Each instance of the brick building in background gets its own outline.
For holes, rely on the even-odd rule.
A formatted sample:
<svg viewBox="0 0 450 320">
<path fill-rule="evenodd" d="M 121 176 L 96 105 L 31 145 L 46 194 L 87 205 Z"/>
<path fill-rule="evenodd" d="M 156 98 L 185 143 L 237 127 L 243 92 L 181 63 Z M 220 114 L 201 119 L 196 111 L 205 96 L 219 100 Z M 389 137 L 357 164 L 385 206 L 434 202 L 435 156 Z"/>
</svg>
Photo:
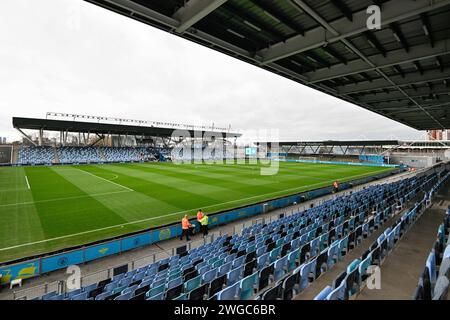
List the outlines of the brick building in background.
<svg viewBox="0 0 450 320">
<path fill-rule="evenodd" d="M 429 130 L 428 133 L 428 140 L 450 140 L 450 130 Z"/>
</svg>

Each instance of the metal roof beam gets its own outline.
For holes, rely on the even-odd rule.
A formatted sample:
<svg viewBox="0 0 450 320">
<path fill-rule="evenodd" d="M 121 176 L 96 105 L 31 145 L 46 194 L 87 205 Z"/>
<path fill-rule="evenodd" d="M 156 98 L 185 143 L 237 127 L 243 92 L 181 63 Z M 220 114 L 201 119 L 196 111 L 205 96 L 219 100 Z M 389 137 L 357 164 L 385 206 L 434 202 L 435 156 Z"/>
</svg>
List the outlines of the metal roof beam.
<svg viewBox="0 0 450 320">
<path fill-rule="evenodd" d="M 357 99 L 358 102 L 371 103 L 376 103 L 388 101 L 395 101 L 401 99 L 408 99 L 398 91 L 394 92 L 387 93 L 379 93 L 366 95 Z M 416 91 L 409 89 L 404 90 L 411 98 L 427 96 L 431 93 L 434 94 L 446 94 L 450 91 L 443 85 L 437 86 L 432 89 L 424 87 L 420 88 Z"/>
<path fill-rule="evenodd" d="M 426 107 L 427 110 L 432 112 L 436 110 L 437 111 L 442 111 L 443 108 L 450 110 L 450 102 L 446 102 L 446 103 L 439 104 L 431 106 Z M 416 111 L 409 109 L 406 108 L 404 109 L 392 111 L 387 112 L 386 114 L 390 116 L 395 115 L 402 114 L 406 114 L 411 113 Z M 407 116 L 409 121 L 409 119 L 413 119 L 420 120 L 421 123 L 425 122 L 432 123 L 432 121 L 427 119 L 421 119 L 424 118 L 419 115 L 416 117 L 412 117 L 415 115 L 413 114 L 411 115 L 406 115 L 406 118 Z"/>
<path fill-rule="evenodd" d="M 388 110 L 390 110 L 409 107 L 413 107 L 417 110 L 414 105 L 410 102 L 405 103 L 405 101 L 400 102 L 396 101 L 392 101 L 390 102 L 386 102 L 381 105 L 376 107 L 380 112 L 384 112 Z M 440 97 L 439 101 L 435 101 L 434 103 L 430 103 L 430 100 L 426 101 L 421 99 L 417 99 L 418 101 L 422 103 L 422 108 L 426 109 L 437 104 L 450 102 L 450 96 L 449 96 L 444 95 Z"/>
<path fill-rule="evenodd" d="M 450 78 L 450 68 L 446 68 L 441 72 L 437 69 L 426 71 L 421 76 L 418 72 L 412 74 L 408 73 L 406 77 L 398 76 L 391 76 L 391 79 L 398 85 L 402 86 L 418 84 L 423 83 L 429 81 L 444 81 Z M 371 82 L 366 81 L 357 83 L 356 85 L 345 85 L 339 86 L 335 88 L 339 94 L 350 94 L 368 91 L 378 89 L 390 88 L 393 86 L 383 78 L 378 78 L 380 79 L 375 79 Z"/>
<path fill-rule="evenodd" d="M 436 57 L 436 64 L 439 68 L 442 73 L 444 70 L 444 65 L 443 65 L 441 57 L 437 56 L 439 57 Z"/>
<path fill-rule="evenodd" d="M 329 46 L 324 46 L 326 47 L 322 47 L 322 48 L 328 55 L 333 57 L 339 61 L 341 63 L 345 65 L 347 65 L 348 61 L 341 55 L 335 50 Z"/>
<path fill-rule="evenodd" d="M 353 14 L 352 12 L 345 3 L 340 0 L 330 0 L 331 3 L 346 17 L 349 21 L 353 21 Z"/>
<path fill-rule="evenodd" d="M 185 5 L 174 13 L 172 17 L 180 22 L 180 25 L 174 30 L 178 33 L 182 33 L 222 5 L 229 0 L 189 0 Z"/>
<path fill-rule="evenodd" d="M 305 32 L 303 28 L 297 24 L 291 21 L 285 16 L 277 12 L 275 12 L 271 6 L 261 1 L 256 2 L 255 0 L 247 0 L 255 6 L 259 8 L 263 11 L 269 16 L 276 21 L 286 25 L 288 27 L 303 36 Z"/>
<path fill-rule="evenodd" d="M 114 7 L 108 7 L 107 4 L 121 8 L 124 10 L 130 11 L 130 14 L 128 16 L 135 18 L 133 14 L 139 14 L 146 18 L 153 20 L 157 22 L 173 29 L 177 28 L 180 24 L 178 20 L 172 18 L 157 12 L 142 5 L 137 3 L 130 0 L 106 0 L 102 1 L 96 0 L 84 0 L 100 6 L 105 7 L 105 6 L 109 9 L 114 11 L 126 15 L 122 12 L 118 12 Z"/>
<path fill-rule="evenodd" d="M 172 31 L 180 26 L 180 22 L 174 18 L 166 16 L 142 5 L 140 5 L 130 0 L 105 0 L 101 1 L 95 0 L 84 0 L 86 1 L 100 6 L 106 8 L 123 15 L 151 25 L 148 21 L 154 21 L 165 26 Z M 180 36 L 184 36 L 188 34 L 191 41 L 196 41 L 191 38 L 199 39 L 202 43 L 209 42 L 211 47 L 221 48 L 234 54 L 236 58 L 244 57 L 247 61 L 252 60 L 259 63 L 262 58 L 230 43 L 204 32 L 200 30 L 191 31 L 189 30 Z M 113 6 L 119 7 L 130 12 L 130 14 L 115 10 Z M 148 20 L 143 20 L 136 16 L 138 14 Z M 111 7 L 104 3 L 111 3 Z"/>
<path fill-rule="evenodd" d="M 364 61 L 370 66 L 374 68 L 374 70 L 378 73 L 389 82 L 399 91 L 407 98 L 413 103 L 421 110 L 430 118 L 433 119 L 436 124 L 443 128 L 445 127 L 432 115 L 422 108 L 422 107 L 416 100 L 412 98 L 400 87 L 394 82 L 391 80 L 389 76 L 384 73 L 381 68 L 372 61 L 366 57 L 363 53 L 350 43 L 346 38 L 341 41 L 345 44 L 352 50 Z"/>
<path fill-rule="evenodd" d="M 400 74 L 402 78 L 405 78 L 405 75 L 401 67 L 399 66 L 401 65 L 394 65 L 393 68 Z"/>
<path fill-rule="evenodd" d="M 367 81 L 372 82 L 372 79 L 369 77 L 367 73 L 363 72 L 359 74 Z"/>
<path fill-rule="evenodd" d="M 328 24 L 338 32 L 334 34 L 322 26 L 305 32 L 304 36 L 298 35 L 292 37 L 284 42 L 277 43 L 267 49 L 264 49 L 259 52 L 263 57 L 263 63 L 267 63 L 282 59 L 292 55 L 322 46 L 327 43 L 333 43 L 349 37 L 357 35 L 368 30 L 366 24 L 368 16 L 365 9 L 353 14 L 353 23 L 348 23 L 347 18 L 341 18 Z M 450 0 L 436 0 L 431 3 L 428 1 L 393 0 L 383 3 L 383 13 L 381 23 L 383 26 L 394 22 L 412 17 L 422 13 L 437 9 L 450 4 Z M 304 2 L 299 0 L 292 0 L 303 9 Z"/>
<path fill-rule="evenodd" d="M 249 15 L 244 12 L 240 12 L 238 8 L 236 8 L 231 2 L 223 7 L 233 15 L 241 18 L 242 23 L 243 23 L 256 31 L 267 34 L 271 37 L 275 39 L 275 41 L 283 41 L 285 37 L 283 34 L 270 27 L 265 23 L 258 21 Z"/>
<path fill-rule="evenodd" d="M 265 66 L 271 69 L 268 70 L 271 71 L 275 71 L 276 73 L 291 79 L 291 80 L 295 80 L 303 83 L 307 80 L 304 76 L 284 67 L 277 64 L 269 64 Z"/>
<path fill-rule="evenodd" d="M 436 42 L 433 48 L 427 44 L 423 44 L 410 47 L 409 53 L 405 53 L 403 49 L 400 49 L 389 52 L 385 58 L 380 54 L 367 57 L 379 68 L 383 68 L 390 67 L 397 64 L 403 64 L 430 58 L 450 53 L 450 39 L 440 41 Z M 309 78 L 311 83 L 321 82 L 322 81 L 341 77 L 347 75 L 375 70 L 375 68 L 369 65 L 362 59 L 350 61 L 347 65 L 339 64 L 335 65 L 328 69 L 320 69 L 315 72 L 304 74 Z"/>
<path fill-rule="evenodd" d="M 307 52 L 309 53 L 305 54 L 306 58 L 311 61 L 319 64 L 328 68 L 330 67 L 330 63 L 322 58 L 316 54 L 312 52 Z"/>
<path fill-rule="evenodd" d="M 383 9 L 382 5 L 382 1 L 380 0 L 374 0 L 370 1 L 375 5 L 378 5 L 376 6 L 380 7 L 381 11 Z"/>
<path fill-rule="evenodd" d="M 360 57 L 361 61 L 367 64 L 371 67 L 378 73 L 395 87 L 399 91 L 413 103 L 421 110 L 430 118 L 434 120 L 440 127 L 444 128 L 442 124 L 434 117 L 421 107 L 421 105 L 415 100 L 409 96 L 406 92 L 390 79 L 388 75 L 385 74 L 381 67 L 368 58 L 357 48 L 347 39 L 344 38 L 340 40 L 351 50 Z M 335 35 L 339 34 L 337 30 L 326 21 L 308 5 L 304 1 L 300 0 L 291 0 L 301 7 L 301 9 L 308 13 L 312 17 L 328 31 Z M 394 33 L 400 38 L 400 42 L 402 36 L 399 29 L 395 25 L 391 24 L 391 28 L 394 28 Z"/>
<path fill-rule="evenodd" d="M 406 40 L 399 26 L 395 23 L 391 23 L 390 26 L 391 29 L 394 37 L 399 43 L 401 43 L 406 52 L 409 52 L 409 45 Z"/>
<path fill-rule="evenodd" d="M 298 61 L 294 56 L 293 58 L 289 60 L 289 63 L 293 64 L 297 67 L 300 68 L 300 73 L 302 73 L 315 70 L 316 69 L 308 65 L 302 61 Z M 308 79 L 304 78 L 305 81 Z M 276 64 L 271 64 L 274 65 Z"/>
<path fill-rule="evenodd" d="M 427 17 L 426 13 L 422 13 L 421 16 L 422 26 L 424 33 L 428 38 L 432 47 L 434 46 L 434 39 L 429 21 L 428 16 Z"/>
<path fill-rule="evenodd" d="M 419 61 L 414 61 L 413 63 L 417 71 L 418 71 L 422 76 L 424 72 L 422 67 L 421 66 Z"/>
<path fill-rule="evenodd" d="M 363 33 L 366 38 L 368 43 L 374 48 L 378 50 L 385 58 L 386 56 L 386 51 L 378 40 L 373 32 L 372 32 L 367 31 Z"/>
<path fill-rule="evenodd" d="M 444 96 L 438 101 L 430 102 L 429 100 L 427 101 L 422 101 L 423 107 L 426 110 L 435 108 L 439 106 L 450 105 L 450 97 L 446 97 Z M 410 105 L 406 105 L 403 103 L 404 104 L 390 105 L 383 106 L 382 110 L 388 111 L 393 110 L 397 110 L 401 107 L 405 107 Z"/>
</svg>

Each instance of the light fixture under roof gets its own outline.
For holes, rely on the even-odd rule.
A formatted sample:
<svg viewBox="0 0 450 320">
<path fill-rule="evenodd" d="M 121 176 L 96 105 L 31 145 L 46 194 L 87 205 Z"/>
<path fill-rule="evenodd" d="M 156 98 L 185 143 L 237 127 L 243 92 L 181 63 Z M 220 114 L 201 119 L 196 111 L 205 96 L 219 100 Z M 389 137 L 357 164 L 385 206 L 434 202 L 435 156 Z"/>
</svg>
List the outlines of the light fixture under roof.
<svg viewBox="0 0 450 320">
<path fill-rule="evenodd" d="M 308 55 L 309 56 L 306 56 L 307 59 L 313 62 L 318 63 L 318 61 L 314 58 Z"/>
<path fill-rule="evenodd" d="M 300 67 L 303 67 L 300 63 L 294 60 L 290 60 L 291 62 L 292 63 Z"/>
<path fill-rule="evenodd" d="M 393 32 L 393 34 L 394 38 L 398 41 L 396 42 L 401 42 L 400 38 L 396 32 Z"/>
<path fill-rule="evenodd" d="M 278 18 L 274 16 L 270 13 L 264 10 L 265 11 L 263 11 L 265 15 L 266 13 L 266 15 L 279 23 L 281 22 Z"/>
<path fill-rule="evenodd" d="M 245 36 L 231 29 L 227 29 L 227 33 L 228 32 L 237 36 L 244 39 L 245 37 Z"/>
<path fill-rule="evenodd" d="M 262 31 L 262 29 L 250 22 L 246 20 L 243 21 L 244 23 L 245 24 L 256 30 L 260 32 Z"/>
<path fill-rule="evenodd" d="M 336 58 L 336 57 L 326 50 L 323 50 L 324 53 L 329 57 L 333 59 Z"/>
<path fill-rule="evenodd" d="M 369 39 L 366 41 L 374 48 L 376 48 L 375 44 Z"/>
</svg>

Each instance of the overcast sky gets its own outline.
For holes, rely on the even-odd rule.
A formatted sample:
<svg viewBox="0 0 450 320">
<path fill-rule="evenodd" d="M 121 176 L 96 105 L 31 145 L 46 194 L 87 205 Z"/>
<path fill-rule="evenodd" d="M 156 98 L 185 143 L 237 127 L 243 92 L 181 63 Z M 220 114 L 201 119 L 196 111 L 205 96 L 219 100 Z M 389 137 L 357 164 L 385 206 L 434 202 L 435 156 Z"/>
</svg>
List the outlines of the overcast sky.
<svg viewBox="0 0 450 320">
<path fill-rule="evenodd" d="M 12 116 L 44 117 L 47 111 L 74 113 L 162 121 L 228 126 L 242 130 L 279 129 L 280 139 L 289 140 L 362 139 L 417 139 L 422 133 L 398 123 L 243 62 L 80 0 L 0 0 L 0 136 L 18 137 L 11 123 Z"/>
</svg>

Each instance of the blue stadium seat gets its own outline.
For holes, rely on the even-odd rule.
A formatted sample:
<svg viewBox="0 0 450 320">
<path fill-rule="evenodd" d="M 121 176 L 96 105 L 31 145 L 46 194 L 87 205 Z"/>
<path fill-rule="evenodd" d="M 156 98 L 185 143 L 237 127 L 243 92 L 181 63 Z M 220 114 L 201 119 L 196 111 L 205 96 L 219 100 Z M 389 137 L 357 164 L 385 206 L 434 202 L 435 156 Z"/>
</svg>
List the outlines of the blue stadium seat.
<svg viewBox="0 0 450 320">
<path fill-rule="evenodd" d="M 437 280 L 435 285 L 434 288 L 432 300 L 447 300 L 449 289 L 450 284 L 448 276 L 440 276 Z"/>
<path fill-rule="evenodd" d="M 344 281 L 342 281 L 338 287 L 332 290 L 326 298 L 326 300 L 346 300 L 347 294 L 346 282 Z"/>
<path fill-rule="evenodd" d="M 436 275 L 437 277 L 436 270 L 436 256 L 434 251 L 432 251 L 429 255 L 426 261 L 426 266 L 428 269 L 430 277 L 431 284 L 434 285 L 436 281 Z"/>
<path fill-rule="evenodd" d="M 217 293 L 217 300 L 235 300 L 237 297 L 239 290 L 240 284 L 241 283 L 237 282 L 233 285 L 229 286 Z"/>
<path fill-rule="evenodd" d="M 132 296 L 132 292 L 127 292 L 129 293 L 124 293 L 116 297 L 114 300 L 129 300 Z"/>
<path fill-rule="evenodd" d="M 311 261 L 309 262 L 304 264 L 299 267 L 300 269 L 300 280 L 299 289 L 300 293 L 302 291 L 309 286 L 310 278 L 314 280 L 315 268 L 315 261 Z"/>
<path fill-rule="evenodd" d="M 216 269 L 211 270 L 202 275 L 202 282 L 204 283 L 208 283 L 210 282 L 217 277 L 219 269 L 220 268 L 216 268 Z"/>
<path fill-rule="evenodd" d="M 293 270 L 297 267 L 297 261 L 299 260 L 300 256 L 300 248 L 297 248 L 290 252 L 288 255 L 287 271 L 289 272 Z"/>
<path fill-rule="evenodd" d="M 71 296 L 71 299 L 74 300 L 87 300 L 88 298 L 89 291 L 85 291 L 87 292 L 82 292 L 78 294 Z"/>
<path fill-rule="evenodd" d="M 309 282 L 334 265 L 349 248 L 349 231 L 354 230 L 351 238 L 356 246 L 366 229 L 370 229 L 371 219 L 365 229 L 361 224 L 364 220 L 363 212 L 357 215 L 357 219 L 345 220 L 344 210 L 347 205 L 354 209 L 361 208 L 365 213 L 369 208 L 369 200 L 378 203 L 377 209 L 384 214 L 387 202 L 382 199 L 385 188 L 397 196 L 409 186 L 402 182 L 396 182 L 385 186 L 375 186 L 356 192 L 351 195 L 329 200 L 313 208 L 284 217 L 263 225 L 258 224 L 245 228 L 240 234 L 219 237 L 212 242 L 190 250 L 183 257 L 177 256 L 164 259 L 139 269 L 130 271 L 115 277 L 109 284 L 99 286 L 105 291 L 95 293 L 97 299 L 117 299 L 132 298 L 136 290 L 143 289 L 147 298 L 164 299 L 204 299 L 208 288 L 210 299 L 233 297 L 253 298 L 257 284 L 261 299 L 291 299 L 294 293 L 302 291 L 308 286 Z M 371 252 L 365 255 L 361 263 L 352 263 L 337 287 L 330 293 L 331 297 L 344 299 L 355 292 L 363 279 L 371 260 L 376 260 L 376 247 Z M 387 238 L 394 237 L 400 228 L 393 226 L 391 231 L 386 233 Z M 265 290 L 276 278 L 281 280 L 270 290 Z M 331 212 L 336 212 L 339 216 L 329 222 Z M 363 207 L 358 203 L 358 199 L 364 199 Z M 388 242 L 381 239 L 380 246 Z M 344 286 L 346 290 L 335 290 Z M 328 246 L 332 239 L 336 240 Z M 308 236 L 312 241 L 307 242 Z M 69 298 L 69 294 L 62 298 Z"/>
<path fill-rule="evenodd" d="M 339 258 L 342 259 L 342 257 L 346 255 L 348 251 L 348 236 L 345 236 L 341 241 L 340 239 L 339 246 Z"/>
<path fill-rule="evenodd" d="M 226 263 L 219 267 L 218 271 L 218 275 L 221 276 L 228 273 L 230 271 L 231 271 L 232 266 L 232 262 L 227 262 L 229 263 Z"/>
<path fill-rule="evenodd" d="M 332 268 L 338 261 L 339 257 L 339 241 L 337 240 L 331 244 L 328 250 L 328 258 L 327 265 L 328 269 Z"/>
<path fill-rule="evenodd" d="M 188 294 L 184 293 L 185 294 L 182 294 L 176 298 L 172 300 L 175 300 L 173 301 L 178 300 L 188 300 Z"/>
<path fill-rule="evenodd" d="M 254 296 L 255 292 L 255 287 L 258 281 L 258 272 L 256 272 L 251 275 L 246 277 L 240 281 L 239 287 L 240 291 L 240 299 L 243 300 L 249 300 Z"/>
<path fill-rule="evenodd" d="M 332 292 L 332 290 L 331 286 L 326 286 L 319 294 L 315 296 L 313 300 L 326 300 L 327 296 Z"/>
<path fill-rule="evenodd" d="M 165 284 L 161 284 L 161 285 L 152 288 L 146 293 L 146 297 L 152 297 L 159 294 L 164 292 L 165 290 Z"/>
<path fill-rule="evenodd" d="M 277 281 L 283 277 L 286 271 L 287 261 L 288 263 L 288 258 L 287 256 L 283 256 L 285 257 L 279 259 L 274 262 L 274 281 Z"/>
<path fill-rule="evenodd" d="M 369 275 L 367 273 L 368 268 L 371 266 L 372 262 L 372 256 L 370 252 L 369 255 L 363 260 L 361 262 L 358 267 L 359 269 L 360 283 L 361 283 L 366 280 Z"/>
<path fill-rule="evenodd" d="M 164 292 L 163 292 L 156 294 L 148 297 L 147 300 L 164 300 Z"/>
<path fill-rule="evenodd" d="M 261 256 L 257 258 L 257 267 L 260 269 L 267 265 L 267 264 L 269 260 L 269 253 L 266 253 Z"/>
</svg>

